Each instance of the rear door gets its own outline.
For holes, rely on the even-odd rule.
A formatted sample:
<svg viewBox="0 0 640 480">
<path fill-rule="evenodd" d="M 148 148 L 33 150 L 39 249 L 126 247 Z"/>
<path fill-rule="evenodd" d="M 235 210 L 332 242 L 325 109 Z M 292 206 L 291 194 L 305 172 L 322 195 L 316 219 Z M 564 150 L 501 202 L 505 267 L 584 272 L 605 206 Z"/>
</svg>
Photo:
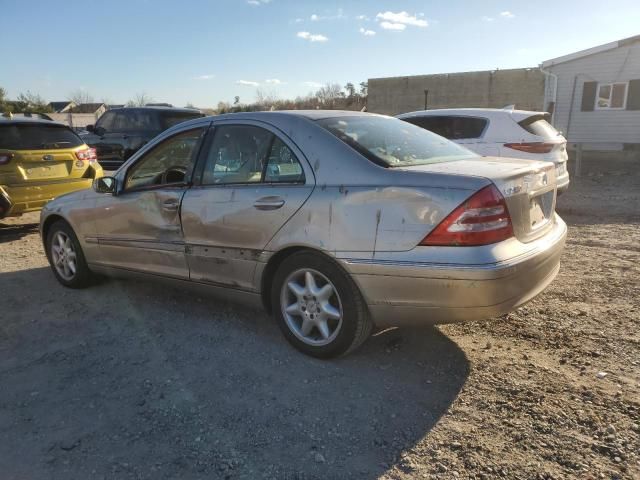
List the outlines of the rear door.
<svg viewBox="0 0 640 480">
<path fill-rule="evenodd" d="M 187 250 L 187 258 L 192 280 L 248 290 L 254 289 L 253 278 L 259 255 L 276 233 L 304 203 L 311 193 L 315 184 L 313 173 L 302 153 L 281 131 L 260 122 L 226 122 L 218 122 L 209 137 L 196 183 L 185 195 L 182 205 L 182 224 Z"/>
<path fill-rule="evenodd" d="M 5 168 L 0 167 L 0 184 L 11 185 L 37 186 L 39 184 L 65 180 L 72 178 L 80 178 L 86 169 L 86 164 L 78 159 L 75 152 L 85 146 L 84 142 L 71 129 L 64 125 L 46 122 L 9 122 L 0 125 L 0 152 L 5 152 L 11 156 L 11 160 Z"/>
</svg>

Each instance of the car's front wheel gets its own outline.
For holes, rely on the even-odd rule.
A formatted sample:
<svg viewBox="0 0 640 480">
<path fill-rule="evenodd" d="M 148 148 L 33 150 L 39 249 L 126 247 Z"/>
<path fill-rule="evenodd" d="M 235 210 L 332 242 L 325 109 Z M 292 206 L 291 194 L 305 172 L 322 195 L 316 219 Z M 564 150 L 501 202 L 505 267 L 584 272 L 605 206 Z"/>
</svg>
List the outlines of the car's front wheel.
<svg viewBox="0 0 640 480">
<path fill-rule="evenodd" d="M 69 224 L 62 220 L 57 220 L 48 230 L 45 241 L 46 253 L 53 272 L 58 281 L 64 286 L 72 288 L 84 288 L 89 286 L 93 283 L 95 276 L 90 270 L 87 264 L 79 242 L 73 230 Z"/>
<path fill-rule="evenodd" d="M 286 338 L 299 350 L 314 357 L 329 358 L 347 353 L 355 349 L 367 339 L 371 332 L 372 326 L 365 303 L 357 287 L 348 274 L 332 261 L 312 252 L 299 252 L 285 259 L 277 271 L 272 287 L 272 303 L 275 317 Z"/>
</svg>

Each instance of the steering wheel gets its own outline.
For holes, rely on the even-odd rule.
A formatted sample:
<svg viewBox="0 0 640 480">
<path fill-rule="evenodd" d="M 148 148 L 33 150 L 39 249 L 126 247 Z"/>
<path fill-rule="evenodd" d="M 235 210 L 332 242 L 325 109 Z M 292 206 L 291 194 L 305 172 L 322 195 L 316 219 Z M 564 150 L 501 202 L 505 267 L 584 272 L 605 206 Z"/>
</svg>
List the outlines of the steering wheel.
<svg viewBox="0 0 640 480">
<path fill-rule="evenodd" d="M 178 183 L 183 182 L 186 176 L 187 170 L 185 167 L 179 165 L 175 165 L 168 168 L 162 173 L 161 180 L 161 184 Z"/>
</svg>

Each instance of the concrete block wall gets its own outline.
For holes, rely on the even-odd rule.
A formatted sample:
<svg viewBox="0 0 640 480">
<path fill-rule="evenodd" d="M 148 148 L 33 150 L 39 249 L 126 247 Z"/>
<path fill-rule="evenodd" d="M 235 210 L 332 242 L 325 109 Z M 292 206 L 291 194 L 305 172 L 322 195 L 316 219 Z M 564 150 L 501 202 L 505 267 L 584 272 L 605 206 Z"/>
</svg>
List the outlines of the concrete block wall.
<svg viewBox="0 0 640 480">
<path fill-rule="evenodd" d="M 368 79 L 368 111 L 392 115 L 424 109 L 425 95 L 423 90 L 428 90 L 428 109 L 448 108 L 479 107 L 500 108 L 514 103 L 518 109 L 531 110 L 543 110 L 545 80 L 543 75 L 537 67 L 531 68 L 412 76 Z"/>
</svg>

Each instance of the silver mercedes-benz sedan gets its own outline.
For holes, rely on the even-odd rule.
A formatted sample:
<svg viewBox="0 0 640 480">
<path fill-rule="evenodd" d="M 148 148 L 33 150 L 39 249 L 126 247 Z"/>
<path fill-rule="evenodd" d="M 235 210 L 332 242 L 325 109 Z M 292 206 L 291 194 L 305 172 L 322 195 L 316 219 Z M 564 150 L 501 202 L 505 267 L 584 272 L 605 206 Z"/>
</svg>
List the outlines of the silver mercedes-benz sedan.
<svg viewBox="0 0 640 480">
<path fill-rule="evenodd" d="M 41 214 L 41 235 L 54 275 L 65 287 L 88 287 L 96 274 L 168 279 L 243 301 L 257 302 L 272 313 L 287 339 L 303 353 L 325 358 L 347 353 L 361 344 L 374 328 L 465 321 L 495 317 L 517 308 L 544 290 L 556 276 L 566 235 L 566 225 L 555 212 L 556 182 L 552 163 L 480 156 L 439 136 L 397 119 L 365 113 L 326 111 L 244 113 L 204 118 L 177 125 L 154 139 L 130 159 L 113 176 L 96 179 L 94 188 L 59 197 L 46 205 Z"/>
</svg>

